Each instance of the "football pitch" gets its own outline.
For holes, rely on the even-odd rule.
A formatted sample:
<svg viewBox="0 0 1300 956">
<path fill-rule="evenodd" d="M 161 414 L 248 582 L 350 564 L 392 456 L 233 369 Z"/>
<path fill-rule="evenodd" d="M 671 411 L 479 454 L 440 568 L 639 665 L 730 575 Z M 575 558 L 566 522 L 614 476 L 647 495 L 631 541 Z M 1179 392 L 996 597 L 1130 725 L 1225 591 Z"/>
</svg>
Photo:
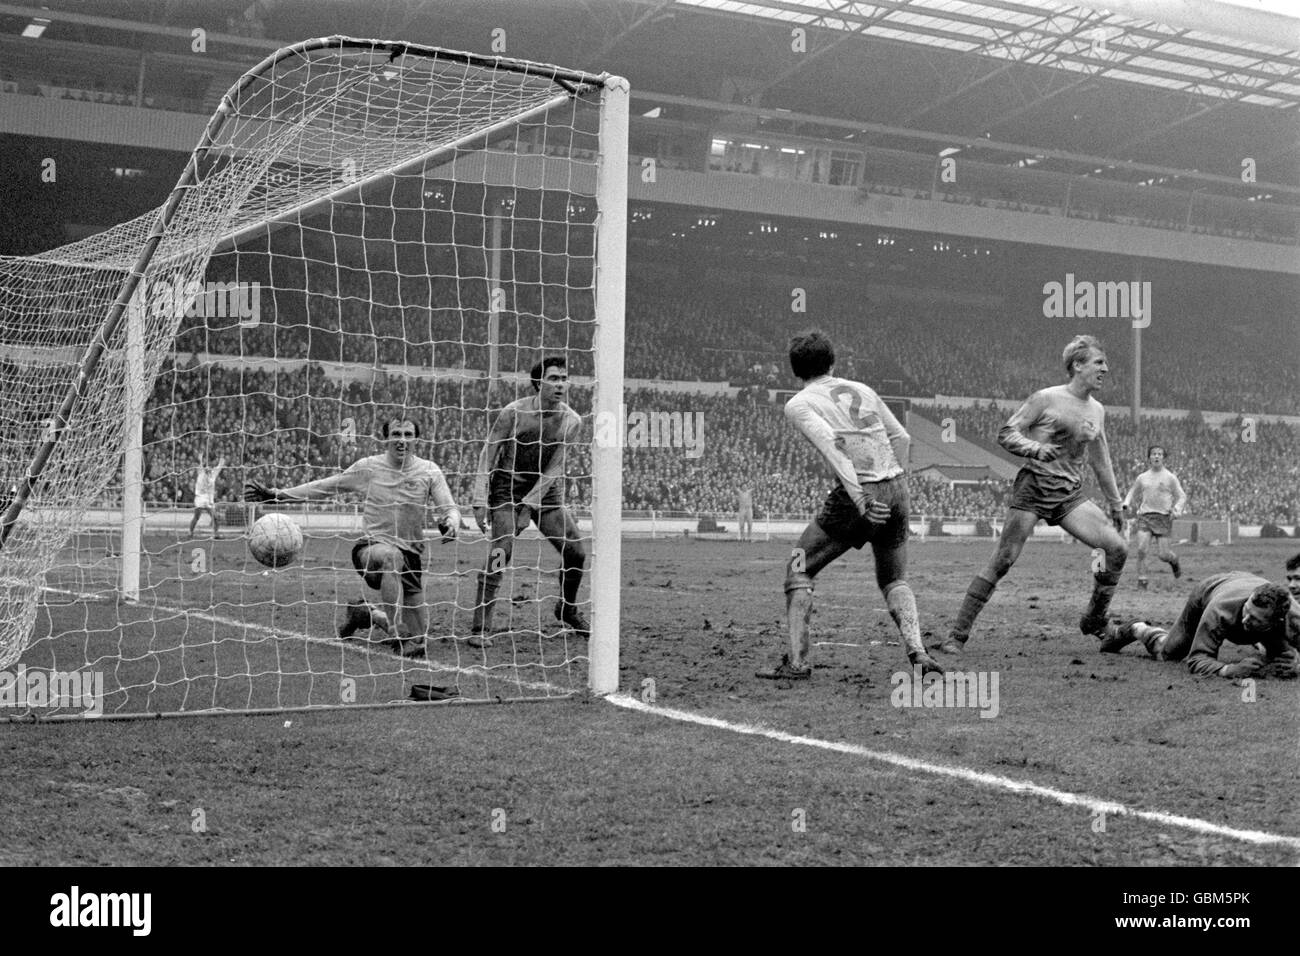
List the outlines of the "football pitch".
<svg viewBox="0 0 1300 956">
<path fill-rule="evenodd" d="M 0 725 L 0 744 L 11 769 L 2 796 L 24 813 L 0 816 L 0 864 L 513 864 L 1275 865 L 1300 863 L 1300 818 L 1294 806 L 1300 709 L 1296 682 L 1196 680 L 1180 665 L 1150 661 L 1138 647 L 1104 657 L 1075 626 L 1089 583 L 1090 553 L 1079 545 L 1034 541 L 987 607 L 957 668 L 983 678 L 995 695 L 978 706 L 895 706 L 906 663 L 865 554 L 852 553 L 819 576 L 813 624 L 815 675 L 802 683 L 759 681 L 752 674 L 782 648 L 782 580 L 790 543 L 682 539 L 624 541 L 621 697 L 466 707 L 459 704 L 165 720 Z M 582 645 L 545 625 L 555 575 L 532 576 L 533 593 L 510 592 L 526 638 L 494 650 L 509 659 L 472 661 L 432 653 L 436 668 L 332 640 L 342 571 L 301 569 L 266 576 L 239 566 L 233 540 L 224 572 L 186 579 L 182 553 L 162 604 L 208 608 L 189 622 L 202 645 L 137 647 L 172 632 L 148 620 L 149 608 L 78 602 L 58 590 L 49 596 L 47 626 L 61 615 L 84 615 L 93 633 L 40 644 L 60 664 L 126 651 L 130 685 L 161 668 L 152 704 L 194 707 L 336 702 L 341 675 L 359 678 L 362 700 L 400 699 L 411 681 L 469 680 L 488 699 L 517 677 L 565 689 L 582 687 Z M 992 540 L 914 542 L 909 573 L 926 631 L 944 630 Z M 1279 580 L 1295 541 L 1182 549 L 1190 577 L 1237 568 Z M 1112 610 L 1171 622 L 1190 585 L 1159 568 L 1147 593 L 1136 590 L 1131 566 Z M 275 616 L 237 628 L 205 587 L 220 589 L 232 604 L 251 600 L 257 589 L 279 588 Z M 554 555 L 542 541 L 526 540 L 515 561 L 547 568 Z M 430 557 L 467 573 L 481 557 L 480 548 Z M 100 631 L 97 616 L 120 614 L 125 627 Z M 306 562 L 344 567 L 336 554 Z"/>
</svg>

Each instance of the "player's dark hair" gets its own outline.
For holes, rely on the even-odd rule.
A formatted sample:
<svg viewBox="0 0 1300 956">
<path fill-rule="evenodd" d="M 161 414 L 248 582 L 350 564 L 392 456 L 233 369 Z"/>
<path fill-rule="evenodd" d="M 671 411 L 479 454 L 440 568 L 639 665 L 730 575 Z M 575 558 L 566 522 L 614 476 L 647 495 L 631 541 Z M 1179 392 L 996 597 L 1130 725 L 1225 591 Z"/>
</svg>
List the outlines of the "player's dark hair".
<svg viewBox="0 0 1300 956">
<path fill-rule="evenodd" d="M 835 354 L 831 341 L 820 329 L 809 329 L 792 336 L 789 343 L 789 358 L 791 369 L 796 378 L 805 381 L 829 373 L 835 362 Z"/>
<path fill-rule="evenodd" d="M 566 360 L 562 357 L 556 356 L 550 356 L 543 359 L 533 366 L 530 373 L 530 377 L 535 391 L 540 391 L 540 384 L 545 375 L 547 370 L 552 367 L 567 368 Z"/>
<path fill-rule="evenodd" d="M 393 423 L 409 422 L 415 428 L 415 438 L 419 440 L 421 433 L 420 422 L 413 417 L 404 415 L 395 415 L 385 418 L 381 425 L 381 438 L 386 439 L 389 437 L 390 427 Z"/>
<path fill-rule="evenodd" d="M 1286 571 L 1291 572 L 1300 569 L 1300 553 L 1298 553 L 1288 560 L 1285 565 Z"/>
<path fill-rule="evenodd" d="M 1168 459 L 1168 450 L 1162 445 L 1154 444 L 1147 447 L 1146 457 L 1149 459 L 1153 452 L 1157 449 L 1161 450 Z"/>
<path fill-rule="evenodd" d="M 1096 337 L 1089 335 L 1078 335 L 1067 344 L 1062 354 L 1062 358 L 1067 375 L 1072 377 L 1074 373 L 1074 363 L 1084 360 L 1089 351 L 1094 349 L 1100 352 L 1104 352 L 1104 348 Z"/>
<path fill-rule="evenodd" d="M 1291 599 L 1289 591 L 1283 586 L 1272 583 L 1259 586 L 1250 596 L 1251 602 L 1265 612 L 1271 622 L 1275 624 L 1284 619 L 1289 609 Z"/>
</svg>

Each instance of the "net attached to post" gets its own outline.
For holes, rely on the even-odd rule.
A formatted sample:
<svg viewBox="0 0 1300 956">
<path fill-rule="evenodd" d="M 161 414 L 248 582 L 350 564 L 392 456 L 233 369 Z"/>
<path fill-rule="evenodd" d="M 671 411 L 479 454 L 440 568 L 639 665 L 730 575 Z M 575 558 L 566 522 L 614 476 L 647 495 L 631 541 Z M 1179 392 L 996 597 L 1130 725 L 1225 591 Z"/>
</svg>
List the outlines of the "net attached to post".
<svg viewBox="0 0 1300 956">
<path fill-rule="evenodd" d="M 533 529 L 519 537 L 499 595 L 493 646 L 468 646 L 477 577 L 489 550 L 471 515 L 471 493 L 487 428 L 506 403 L 535 393 L 528 372 L 542 356 L 561 356 L 574 383 L 568 402 L 589 417 L 593 392 L 599 169 L 606 162 L 626 176 L 626 156 L 603 151 L 599 131 L 605 77 L 387 42 L 329 38 L 281 51 L 244 77 L 228 94 L 164 209 L 34 258 L 0 259 L 0 465 L 8 532 L 0 557 L 0 666 L 47 674 L 48 687 L 76 672 L 103 681 L 99 709 L 108 714 L 240 711 L 393 703 L 409 699 L 416 684 L 467 700 L 566 696 L 586 683 L 587 639 L 555 617 L 561 554 Z M 459 540 L 442 544 L 431 510 L 421 583 L 427 618 L 425 657 L 406 656 L 376 628 L 339 638 L 348 603 L 382 600 L 353 569 L 352 548 L 364 535 L 358 493 L 304 505 L 245 505 L 240 496 L 246 479 L 284 488 L 333 474 L 384 450 L 378 434 L 392 416 L 410 417 L 422 427 L 414 453 L 440 466 L 464 518 Z M 246 547 L 247 528 L 265 511 L 284 512 L 301 526 L 306 540 L 298 560 L 276 571 L 256 563 Z M 560 492 L 590 553 L 590 420 L 566 457 Z M 0 716 L 88 712 L 80 701 L 43 704 L 30 695 Z M 195 479 L 219 465 L 210 487 Z"/>
</svg>

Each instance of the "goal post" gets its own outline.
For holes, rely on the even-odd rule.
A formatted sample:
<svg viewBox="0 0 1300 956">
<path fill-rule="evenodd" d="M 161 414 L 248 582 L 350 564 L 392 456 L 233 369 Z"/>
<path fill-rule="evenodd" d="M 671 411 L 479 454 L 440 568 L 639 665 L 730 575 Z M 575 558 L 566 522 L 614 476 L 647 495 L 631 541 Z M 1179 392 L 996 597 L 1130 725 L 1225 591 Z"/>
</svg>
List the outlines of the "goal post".
<svg viewBox="0 0 1300 956">
<path fill-rule="evenodd" d="M 621 404 L 626 235 L 628 84 L 621 78 L 397 42 L 328 37 L 282 49 L 248 72 L 226 94 L 161 210 L 40 256 L 0 260 L 0 452 L 4 452 L 0 582 L 0 665 L 62 673 L 90 669 L 105 676 L 104 714 L 239 712 L 404 702 L 417 684 L 438 685 L 449 699 L 495 700 L 612 692 L 618 683 L 621 450 L 595 442 L 591 421 Z M 247 479 L 285 488 L 335 474 L 385 449 L 377 434 L 393 414 L 415 418 L 422 432 L 414 453 L 439 465 L 463 517 L 459 540 L 440 543 L 431 510 L 421 580 L 428 652 L 421 658 L 376 630 L 339 637 L 339 614 L 360 595 L 408 620 L 401 598 L 363 588 L 351 551 L 363 531 L 358 496 L 268 507 L 298 520 L 307 538 L 300 560 L 282 571 L 257 566 L 238 537 L 253 517 L 238 501 Z M 592 622 L 590 638 L 561 620 L 560 582 L 573 571 L 569 548 L 531 530 L 517 538 L 496 603 L 497 639 L 477 648 L 467 641 L 489 548 L 470 510 L 479 454 L 491 423 L 505 403 L 535 394 L 529 371 L 544 357 L 565 358 L 572 386 L 568 401 L 585 418 L 582 442 L 566 449 L 566 472 L 557 482 L 587 557 L 578 599 Z M 224 461 L 211 510 L 193 497 L 197 471 Z M 77 714 L 73 708 L 31 706 L 4 716 Z M 243 527 L 214 527 L 228 513 Z M 209 541 L 209 528 L 237 535 Z"/>
</svg>

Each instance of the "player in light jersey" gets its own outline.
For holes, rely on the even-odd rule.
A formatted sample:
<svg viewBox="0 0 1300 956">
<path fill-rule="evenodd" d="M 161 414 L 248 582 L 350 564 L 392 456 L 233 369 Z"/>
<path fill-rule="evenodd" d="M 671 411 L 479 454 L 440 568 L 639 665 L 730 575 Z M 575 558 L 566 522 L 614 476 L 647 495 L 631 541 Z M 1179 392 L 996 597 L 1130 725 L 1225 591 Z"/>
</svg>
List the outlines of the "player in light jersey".
<svg viewBox="0 0 1300 956">
<path fill-rule="evenodd" d="M 872 543 L 876 580 L 901 635 L 909 661 L 925 673 L 942 673 L 942 668 L 924 651 L 914 595 L 905 581 L 909 502 L 905 471 L 910 445 L 909 435 L 877 394 L 864 384 L 831 376 L 835 356 L 832 344 L 822 332 L 813 329 L 791 338 L 789 357 L 792 371 L 805 385 L 785 406 L 786 419 L 818 450 L 837 480 L 820 511 L 802 534 L 788 562 L 785 583 L 789 647 L 778 665 L 755 675 L 766 679 L 800 679 L 810 677 L 809 629 L 815 576 L 825 567 L 850 549 Z"/>
<path fill-rule="evenodd" d="M 213 468 L 206 468 L 207 459 L 201 459 L 198 466 L 194 488 L 194 509 L 188 533 L 192 539 L 200 517 L 206 511 L 212 523 L 212 539 L 220 539 L 215 511 L 216 485 L 219 476 L 225 464 L 225 459 L 221 456 Z"/>
<path fill-rule="evenodd" d="M 342 639 L 373 626 L 389 633 L 388 646 L 408 657 L 424 656 L 427 618 L 422 579 L 426 509 L 431 505 L 437 510 L 439 530 L 446 539 L 455 539 L 461 518 L 442 470 L 434 463 L 413 453 L 421 432 L 417 423 L 408 416 L 395 416 L 382 423 L 381 436 L 386 445 L 385 453 L 360 459 L 339 474 L 284 489 L 269 487 L 251 479 L 245 486 L 245 499 L 260 502 L 323 500 L 345 492 L 363 494 L 362 537 L 352 549 L 352 563 L 368 588 L 378 591 L 384 610 L 374 610 L 363 598 L 349 604 L 339 634 Z"/>
<path fill-rule="evenodd" d="M 1124 511 L 1136 514 L 1137 558 L 1138 587 L 1145 590 L 1148 586 L 1145 565 L 1148 546 L 1154 540 L 1156 558 L 1170 565 L 1175 580 L 1181 576 L 1180 561 L 1164 540 L 1171 534 L 1173 519 L 1184 514 L 1187 497 L 1176 475 L 1165 467 L 1166 451 L 1162 446 L 1154 445 L 1148 449 L 1149 469 L 1138 476 L 1123 502 Z"/>
<path fill-rule="evenodd" d="M 1083 633 L 1100 637 L 1108 623 L 1106 614 L 1127 557 L 1121 501 L 1113 471 L 1104 426 L 1104 406 L 1092 396 L 1103 387 L 1108 373 L 1107 359 L 1097 338 L 1079 335 L 1065 347 L 1062 358 L 1070 383 L 1035 391 L 999 431 L 998 442 L 1007 451 L 1027 459 L 1014 482 L 1005 523 L 995 551 L 985 569 L 973 578 L 948 638 L 936 647 L 946 653 L 960 653 L 970 635 L 971 627 L 998 584 L 1014 564 L 1039 518 L 1059 526 L 1090 547 L 1104 549 L 1105 569 L 1095 573 L 1091 598 L 1079 625 Z M 1083 494 L 1083 466 L 1090 465 L 1108 502 L 1109 517 Z"/>
<path fill-rule="evenodd" d="M 468 643 L 474 647 L 492 647 L 493 611 L 502 575 L 512 556 L 514 538 L 533 522 L 561 556 L 560 584 L 562 597 L 555 604 L 554 617 L 585 638 L 591 630 L 576 601 L 587 555 L 577 523 L 564 504 L 566 460 L 570 447 L 577 441 L 581 425 L 580 415 L 563 401 L 569 381 L 564 358 L 546 357 L 532 368 L 530 377 L 536 394 L 507 404 L 493 423 L 479 460 L 472 505 L 476 523 L 490 538 L 485 569 L 478 574 L 475 609 Z"/>
<path fill-rule="evenodd" d="M 738 502 L 737 523 L 740 540 L 746 542 L 752 540 L 753 508 L 753 488 L 748 485 L 738 490 Z"/>
</svg>

